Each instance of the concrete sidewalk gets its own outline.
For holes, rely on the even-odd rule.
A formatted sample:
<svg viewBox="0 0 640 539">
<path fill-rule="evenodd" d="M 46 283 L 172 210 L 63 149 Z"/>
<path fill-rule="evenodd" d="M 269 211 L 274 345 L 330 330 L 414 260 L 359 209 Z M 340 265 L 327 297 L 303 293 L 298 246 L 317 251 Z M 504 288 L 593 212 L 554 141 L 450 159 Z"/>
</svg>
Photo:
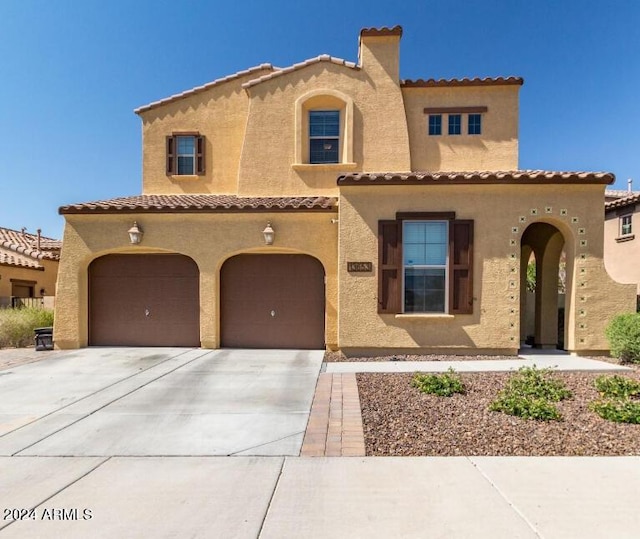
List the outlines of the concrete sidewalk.
<svg viewBox="0 0 640 539">
<path fill-rule="evenodd" d="M 22 521 L 0 520 L 0 538 L 105 538 L 162 537 L 287 539 L 314 538 L 511 538 L 637 538 L 640 525 L 637 496 L 640 485 L 640 458 L 523 458 L 463 457 L 439 458 L 382 457 L 374 458 L 221 457 L 114 457 L 108 458 L 0 457 L 0 499 L 5 509 L 33 508 Z"/>
<path fill-rule="evenodd" d="M 502 372 L 515 371 L 522 367 L 550 368 L 554 370 L 565 371 L 623 372 L 632 370 L 625 366 L 597 360 L 565 354 L 549 354 L 527 353 L 513 359 L 496 359 L 463 361 L 387 361 L 365 362 L 336 362 L 326 363 L 323 367 L 323 372 L 330 373 L 384 372 L 445 372 L 451 368 L 458 372 Z"/>
</svg>

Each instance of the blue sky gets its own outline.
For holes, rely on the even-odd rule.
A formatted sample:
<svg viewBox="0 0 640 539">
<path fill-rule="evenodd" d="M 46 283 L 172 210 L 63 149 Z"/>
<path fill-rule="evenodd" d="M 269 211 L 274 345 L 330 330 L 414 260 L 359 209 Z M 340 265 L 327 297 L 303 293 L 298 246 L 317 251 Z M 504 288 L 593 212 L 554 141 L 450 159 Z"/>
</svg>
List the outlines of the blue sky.
<svg viewBox="0 0 640 539">
<path fill-rule="evenodd" d="M 484 0 L 421 0 L 379 1 L 326 0 L 322 2 L 245 0 L 238 2 L 183 0 L 2 0 L 0 8 L 0 226 L 33 231 L 41 227 L 45 236 L 62 237 L 64 219 L 56 214 L 59 205 L 141 193 L 141 125 L 134 108 L 266 61 L 281 67 L 324 53 L 356 62 L 359 30 L 364 27 L 402 25 L 401 78 L 428 78 L 522 76 L 526 81 L 520 93 L 520 169 L 613 171 L 617 176 L 616 188 L 625 188 L 627 178 L 635 178 L 635 187 L 640 190 L 640 3 L 635 0 Z"/>
</svg>

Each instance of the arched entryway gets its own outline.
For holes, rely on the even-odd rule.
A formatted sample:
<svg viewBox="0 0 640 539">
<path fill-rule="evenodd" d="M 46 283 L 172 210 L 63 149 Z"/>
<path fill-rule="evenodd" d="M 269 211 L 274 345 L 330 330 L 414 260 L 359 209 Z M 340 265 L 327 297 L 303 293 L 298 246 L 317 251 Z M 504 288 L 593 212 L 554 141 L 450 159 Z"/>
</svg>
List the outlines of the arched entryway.
<svg viewBox="0 0 640 539">
<path fill-rule="evenodd" d="M 279 348 L 322 349 L 325 345 L 325 299 L 324 268 L 317 259 L 306 255 L 272 254 L 241 254 L 228 259 L 221 268 L 220 283 L 220 307 L 221 343 L 224 347 L 247 348 Z"/>
<path fill-rule="evenodd" d="M 89 265 L 89 345 L 126 346 L 200 346 L 199 309 L 199 271 L 195 262 L 187 256 L 175 254 L 112 254 L 98 258 Z"/>
<path fill-rule="evenodd" d="M 521 287 L 520 307 L 521 319 L 521 339 L 538 348 L 565 348 L 566 318 L 562 290 L 564 286 L 563 276 L 567 273 L 562 260 L 565 247 L 565 239 L 561 231 L 550 223 L 538 222 L 530 225 L 524 231 L 521 241 Z M 535 264 L 535 272 L 533 276 L 531 263 Z M 530 328 L 534 334 L 528 334 Z"/>
</svg>

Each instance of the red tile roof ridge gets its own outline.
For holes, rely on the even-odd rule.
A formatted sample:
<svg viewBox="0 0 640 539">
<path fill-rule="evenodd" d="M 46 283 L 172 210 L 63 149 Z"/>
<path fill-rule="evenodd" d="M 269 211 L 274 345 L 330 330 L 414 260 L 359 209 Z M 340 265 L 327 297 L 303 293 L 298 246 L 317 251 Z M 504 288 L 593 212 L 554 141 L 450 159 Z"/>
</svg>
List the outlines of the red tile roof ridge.
<svg viewBox="0 0 640 539">
<path fill-rule="evenodd" d="M 625 207 L 630 205 L 634 205 L 640 201 L 640 193 L 633 193 L 628 196 L 619 198 L 605 203 L 605 210 L 609 210 L 611 209 Z"/>
<path fill-rule="evenodd" d="M 463 78 L 437 79 L 432 78 L 426 79 L 415 79 L 417 80 L 407 79 L 401 80 L 401 86 L 406 88 L 437 87 L 472 86 L 514 85 L 523 85 L 524 81 L 523 77 L 511 76 L 506 77 L 486 77 L 482 78 L 478 77 L 472 78 L 467 77 Z"/>
<path fill-rule="evenodd" d="M 267 69 L 271 70 L 278 69 L 269 63 L 263 63 L 256 66 L 219 78 L 207 83 L 153 102 L 134 109 L 134 113 L 138 114 L 168 103 L 205 91 L 220 84 L 231 81 L 256 72 Z"/>
<path fill-rule="evenodd" d="M 59 213 L 63 214 L 72 213 L 99 213 L 105 211 L 158 211 L 249 210 L 272 210 L 323 209 L 330 210 L 336 207 L 337 197 L 315 196 L 283 197 L 240 197 L 236 195 L 221 195 L 199 194 L 183 195 L 179 194 L 171 195 L 151 194 L 153 195 L 139 195 L 68 205 L 59 208 Z"/>
<path fill-rule="evenodd" d="M 402 36 L 403 30 L 402 25 L 396 25 L 392 27 L 382 26 L 384 27 L 370 27 L 361 29 L 360 34 L 361 37 L 366 36 L 376 37 L 377 36 L 391 36 L 395 35 Z"/>
<path fill-rule="evenodd" d="M 597 183 L 613 183 L 615 179 L 614 174 L 607 172 L 568 172 L 537 170 L 515 170 L 513 171 L 466 171 L 410 172 L 354 173 L 342 175 L 338 179 L 338 185 L 345 184 L 352 185 L 377 183 L 382 184 L 407 183 L 413 182 L 422 183 L 429 181 L 449 181 L 453 183 L 495 182 L 502 183 L 506 182 L 523 183 L 528 180 L 535 183 L 542 182 L 570 182 L 577 181 L 582 182 L 591 181 Z"/>
<path fill-rule="evenodd" d="M 321 54 L 321 55 L 299 62 L 284 68 L 279 68 L 270 73 L 249 81 L 243 84 L 242 87 L 246 89 L 272 79 L 298 70 L 311 65 L 322 62 L 327 62 L 353 69 L 361 69 L 356 63 L 348 61 L 344 59 L 325 54 Z"/>
</svg>

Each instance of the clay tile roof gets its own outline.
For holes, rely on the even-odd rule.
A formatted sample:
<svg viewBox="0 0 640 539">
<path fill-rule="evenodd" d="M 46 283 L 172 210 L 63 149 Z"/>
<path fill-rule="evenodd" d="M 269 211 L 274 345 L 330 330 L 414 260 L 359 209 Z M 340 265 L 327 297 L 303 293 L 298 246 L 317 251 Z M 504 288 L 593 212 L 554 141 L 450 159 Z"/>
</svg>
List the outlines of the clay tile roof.
<svg viewBox="0 0 640 539">
<path fill-rule="evenodd" d="M 624 198 L 630 196 L 635 195 L 640 193 L 639 191 L 628 191 L 627 189 L 621 190 L 605 189 L 605 197 L 608 198 L 614 199 Z"/>
<path fill-rule="evenodd" d="M 640 202 L 640 193 L 634 193 L 634 194 L 606 202 L 605 203 L 605 210 L 610 210 L 612 209 L 625 207 L 629 206 L 634 205 Z"/>
<path fill-rule="evenodd" d="M 59 259 L 59 257 L 62 241 L 40 235 L 40 249 L 38 249 L 38 235 L 26 232 L 18 231 L 11 229 L 0 227 L 0 249 L 6 254 L 11 255 L 15 254 L 21 260 L 25 261 L 32 260 L 36 261 L 44 258 L 55 260 Z M 35 267 L 40 267 L 37 262 Z"/>
<path fill-rule="evenodd" d="M 213 87 L 232 80 L 237 79 L 243 76 L 258 72 L 264 70 L 271 70 L 276 69 L 269 63 L 264 63 L 257 66 L 220 78 L 208 83 L 148 104 L 140 107 L 134 110 L 136 115 L 154 108 L 182 98 L 191 96 L 209 89 Z"/>
<path fill-rule="evenodd" d="M 512 76 L 511 77 L 483 78 L 441 79 L 433 79 L 401 80 L 401 86 L 407 88 L 442 87 L 478 86 L 518 85 L 524 84 L 524 78 Z"/>
<path fill-rule="evenodd" d="M 0 251 L 0 265 L 12 266 L 28 268 L 37 269 L 43 269 L 43 266 L 36 261 L 20 255 L 8 253 Z"/>
<path fill-rule="evenodd" d="M 402 36 L 403 30 L 399 24 L 391 28 L 386 27 L 376 28 L 363 28 L 360 32 L 360 36 L 365 37 L 388 36 L 392 36 L 396 35 L 398 36 Z"/>
<path fill-rule="evenodd" d="M 279 68 L 272 72 L 256 79 L 251 80 L 243 84 L 242 87 L 246 89 L 272 79 L 295 71 L 314 64 L 322 62 L 327 62 L 343 66 L 354 69 L 359 69 L 359 67 L 356 63 L 352 62 L 325 54 L 323 54 L 316 57 L 308 59 L 284 68 Z"/>
<path fill-rule="evenodd" d="M 185 213 L 261 211 L 266 212 L 289 211 L 336 211 L 337 205 L 337 198 L 333 197 L 240 197 L 233 195 L 203 195 L 142 195 L 62 206 L 58 209 L 60 214 L 93 214 L 119 212 L 124 213 L 137 213 L 148 212 L 171 213 L 181 212 Z"/>
<path fill-rule="evenodd" d="M 535 170 L 518 170 L 515 171 L 436 172 L 372 173 L 358 173 L 343 175 L 338 178 L 338 185 L 411 185 L 434 184 L 575 184 L 611 184 L 616 179 L 612 173 L 592 172 L 562 172 Z"/>
</svg>

